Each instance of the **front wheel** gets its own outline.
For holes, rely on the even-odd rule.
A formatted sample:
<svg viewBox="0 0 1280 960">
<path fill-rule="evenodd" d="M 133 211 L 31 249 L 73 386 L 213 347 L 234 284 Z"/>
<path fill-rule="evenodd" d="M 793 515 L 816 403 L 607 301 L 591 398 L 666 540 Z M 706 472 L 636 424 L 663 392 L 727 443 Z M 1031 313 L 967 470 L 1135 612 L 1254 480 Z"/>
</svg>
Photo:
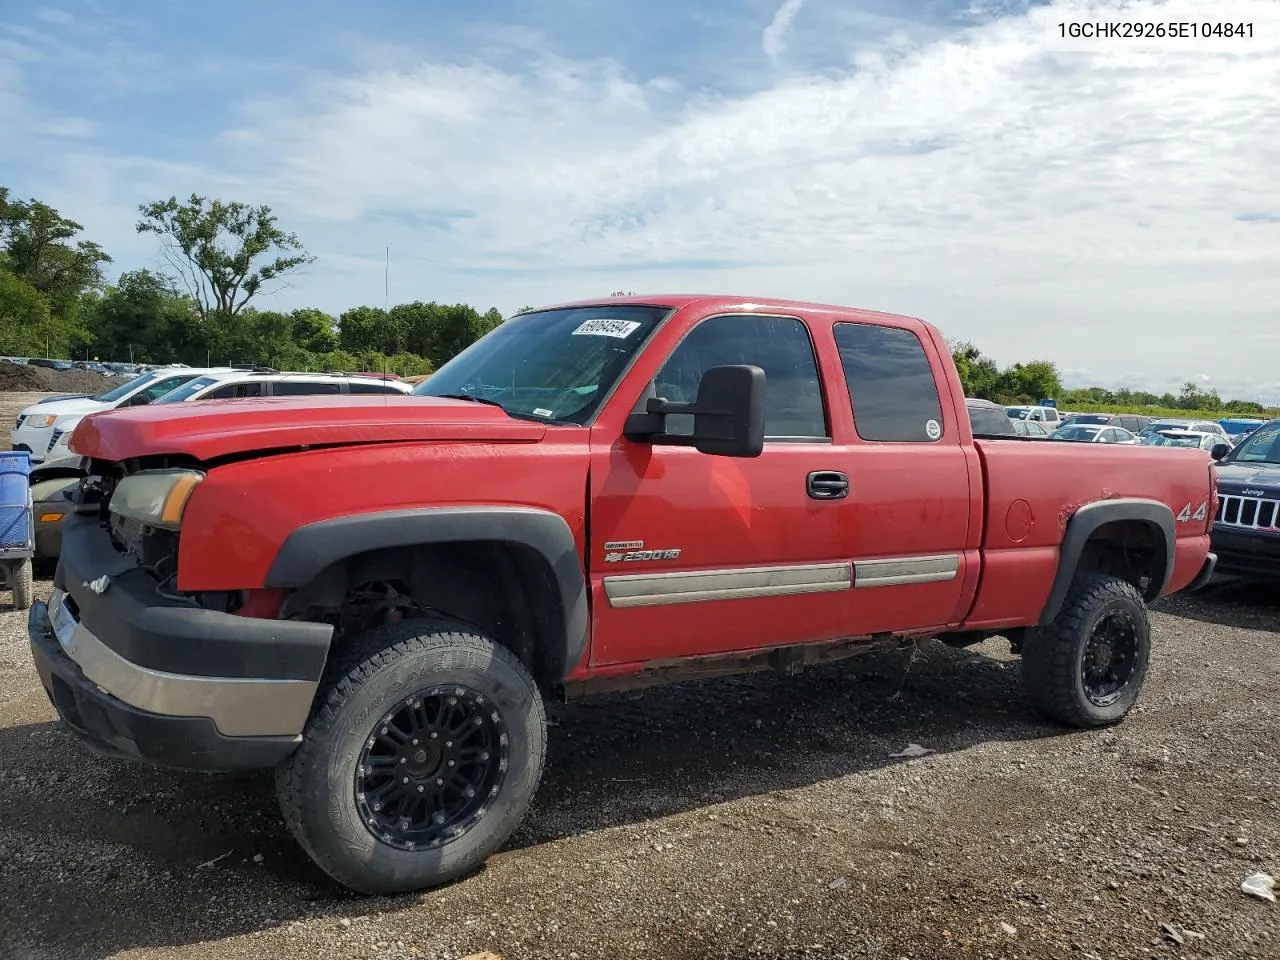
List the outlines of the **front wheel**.
<svg viewBox="0 0 1280 960">
<path fill-rule="evenodd" d="M 27 559 L 10 562 L 9 577 L 13 600 L 13 605 L 16 610 L 28 610 L 32 605 L 34 600 L 32 559 Z"/>
<path fill-rule="evenodd" d="M 1059 612 L 1049 626 L 1028 631 L 1022 646 L 1022 672 L 1027 694 L 1036 710 L 1048 719 L 1073 727 L 1090 728 L 1114 724 L 1123 719 L 1136 701 L 1147 673 L 1150 645 L 1150 630 L 1147 608 L 1136 588 L 1126 581 L 1100 574 L 1082 574 L 1075 579 Z"/>
<path fill-rule="evenodd" d="M 541 778 L 546 748 L 545 710 L 535 683 L 515 656 L 499 644 L 460 625 L 426 621 L 407 621 L 374 630 L 362 639 L 363 658 L 331 685 L 308 725 L 301 746 L 277 770 L 277 791 L 285 820 L 299 844 L 335 881 L 364 894 L 388 894 L 438 886 L 475 871 L 508 837 L 526 813 Z"/>
</svg>

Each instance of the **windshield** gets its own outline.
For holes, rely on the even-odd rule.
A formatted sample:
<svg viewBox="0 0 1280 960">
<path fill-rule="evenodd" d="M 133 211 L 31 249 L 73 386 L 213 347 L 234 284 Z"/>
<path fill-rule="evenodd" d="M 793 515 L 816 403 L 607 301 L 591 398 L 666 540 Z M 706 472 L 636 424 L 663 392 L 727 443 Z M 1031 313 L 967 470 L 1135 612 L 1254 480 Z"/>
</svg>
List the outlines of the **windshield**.
<svg viewBox="0 0 1280 960">
<path fill-rule="evenodd" d="M 509 415 L 582 424 L 589 419 L 641 345 L 670 312 L 670 308 L 632 305 L 604 305 L 533 312 L 512 317 L 453 358 L 412 391 L 417 396 L 463 396 L 500 405 Z"/>
<path fill-rule="evenodd" d="M 193 379 L 174 389 L 156 398 L 153 402 L 158 403 L 167 403 L 184 401 L 200 390 L 217 382 L 215 377 L 204 376 Z"/>
<path fill-rule="evenodd" d="M 1051 435 L 1051 439 L 1077 441 L 1089 441 L 1099 432 L 1099 427 L 1077 426 L 1060 428 Z"/>
<path fill-rule="evenodd" d="M 1063 426 L 1071 426 L 1083 424 L 1104 424 L 1108 422 L 1108 416 L 1104 414 L 1076 414 L 1065 420 Z"/>
<path fill-rule="evenodd" d="M 91 398 L 96 402 L 113 403 L 122 399 L 140 386 L 155 379 L 156 373 L 148 373 L 130 380 L 101 395 Z"/>
<path fill-rule="evenodd" d="M 1280 464 L 1280 420 L 1269 422 L 1261 427 L 1237 447 L 1227 459 L 1232 462 L 1247 463 L 1264 463 Z"/>
</svg>

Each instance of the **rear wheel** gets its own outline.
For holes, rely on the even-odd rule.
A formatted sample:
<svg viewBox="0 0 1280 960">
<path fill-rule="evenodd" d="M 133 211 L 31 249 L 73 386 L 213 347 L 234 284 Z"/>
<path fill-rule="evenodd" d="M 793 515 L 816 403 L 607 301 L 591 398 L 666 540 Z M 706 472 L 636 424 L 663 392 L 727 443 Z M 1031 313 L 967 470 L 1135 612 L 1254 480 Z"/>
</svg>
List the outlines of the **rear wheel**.
<svg viewBox="0 0 1280 960">
<path fill-rule="evenodd" d="M 1120 722 L 1135 703 L 1146 677 L 1150 647 L 1150 631 L 1147 609 L 1137 589 L 1123 579 L 1099 574 L 1078 575 L 1052 624 L 1028 632 L 1022 648 L 1022 672 L 1028 695 L 1036 710 L 1049 719 L 1074 727 L 1091 728 Z"/>
<path fill-rule="evenodd" d="M 329 687 L 307 727 L 302 745 L 277 771 L 277 790 L 286 822 L 303 848 L 334 880 L 362 893 L 385 894 L 437 886 L 473 872 L 508 838 L 526 812 L 541 778 L 546 744 L 545 712 L 537 687 L 520 662 L 507 649 L 462 625 L 435 621 L 408 621 L 369 632 L 349 669 Z"/>
</svg>

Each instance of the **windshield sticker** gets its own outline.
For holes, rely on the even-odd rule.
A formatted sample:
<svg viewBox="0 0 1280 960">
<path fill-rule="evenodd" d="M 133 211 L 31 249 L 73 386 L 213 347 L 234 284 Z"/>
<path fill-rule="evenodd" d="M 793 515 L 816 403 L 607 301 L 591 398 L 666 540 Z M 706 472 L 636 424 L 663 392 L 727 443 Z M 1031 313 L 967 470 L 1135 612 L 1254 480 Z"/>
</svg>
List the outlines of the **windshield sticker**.
<svg viewBox="0 0 1280 960">
<path fill-rule="evenodd" d="M 941 427 L 937 420 L 929 419 L 926 423 L 925 428 L 927 436 L 931 440 L 936 440 L 940 438 L 942 432 Z"/>
<path fill-rule="evenodd" d="M 627 338 L 642 325 L 640 322 L 605 318 L 597 318 L 585 321 L 576 329 L 572 331 L 572 335 L 585 335 L 604 336 L 621 339 Z"/>
<path fill-rule="evenodd" d="M 537 416 L 548 417 L 553 417 L 554 411 L 544 408 L 533 408 L 532 413 Z"/>
</svg>

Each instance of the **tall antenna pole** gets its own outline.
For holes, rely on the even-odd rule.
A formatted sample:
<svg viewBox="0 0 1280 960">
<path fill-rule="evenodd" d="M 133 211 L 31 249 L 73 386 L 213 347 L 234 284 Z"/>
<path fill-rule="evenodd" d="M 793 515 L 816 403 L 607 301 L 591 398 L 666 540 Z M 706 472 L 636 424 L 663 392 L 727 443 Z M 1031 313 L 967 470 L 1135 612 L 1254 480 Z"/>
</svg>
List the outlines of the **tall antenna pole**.
<svg viewBox="0 0 1280 960">
<path fill-rule="evenodd" d="M 384 312 L 387 311 L 389 298 L 389 244 L 386 248 L 386 264 L 384 272 Z"/>
</svg>

